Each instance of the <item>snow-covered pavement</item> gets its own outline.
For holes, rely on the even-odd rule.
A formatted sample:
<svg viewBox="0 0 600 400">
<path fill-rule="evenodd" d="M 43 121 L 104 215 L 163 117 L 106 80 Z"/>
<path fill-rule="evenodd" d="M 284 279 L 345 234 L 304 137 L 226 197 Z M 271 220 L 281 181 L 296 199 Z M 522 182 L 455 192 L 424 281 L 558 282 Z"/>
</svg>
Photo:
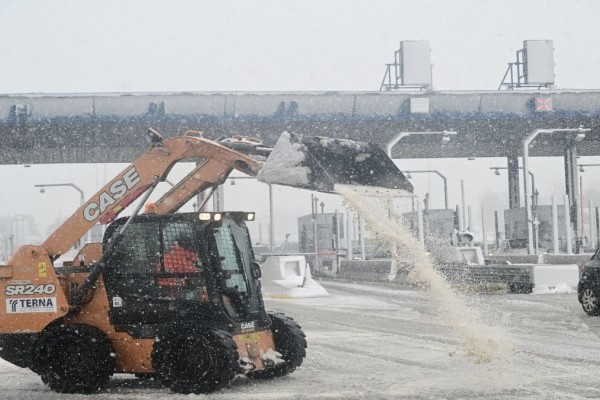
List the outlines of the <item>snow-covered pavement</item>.
<svg viewBox="0 0 600 400">
<path fill-rule="evenodd" d="M 575 293 L 526 295 L 491 294 L 472 297 L 470 303 L 479 309 L 488 321 L 501 327 L 514 349 L 511 356 L 503 362 L 477 365 L 465 356 L 456 333 L 439 314 L 435 299 L 430 298 L 425 291 L 381 285 L 323 282 L 331 297 L 287 300 L 267 300 L 267 306 L 271 309 L 288 313 L 300 323 L 307 334 L 309 346 L 306 361 L 295 373 L 275 381 L 254 381 L 238 377 L 226 390 L 199 398 L 214 399 L 327 399 L 331 398 L 400 399 L 542 399 L 600 398 L 600 381 L 597 376 L 600 365 L 600 318 L 587 317 L 581 310 Z M 0 399 L 90 399 L 90 396 L 57 394 L 49 391 L 34 373 L 0 361 Z M 116 375 L 104 393 L 93 395 L 93 399 L 175 399 L 197 397 L 172 394 L 154 382 L 142 382 L 125 375 Z"/>
</svg>

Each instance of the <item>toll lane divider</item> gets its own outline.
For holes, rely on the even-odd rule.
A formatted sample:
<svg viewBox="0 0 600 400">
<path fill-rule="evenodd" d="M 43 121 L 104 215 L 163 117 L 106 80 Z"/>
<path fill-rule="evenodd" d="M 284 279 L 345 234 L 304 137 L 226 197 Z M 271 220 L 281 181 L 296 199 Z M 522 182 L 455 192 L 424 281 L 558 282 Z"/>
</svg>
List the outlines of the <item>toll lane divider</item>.
<svg viewBox="0 0 600 400">
<path fill-rule="evenodd" d="M 576 264 L 559 264 L 555 265 L 539 264 L 498 264 L 480 265 L 452 263 L 436 265 L 437 271 L 456 288 L 462 290 L 479 289 L 483 290 L 504 289 L 512 293 L 551 292 L 553 288 L 560 286 L 568 287 L 572 289 L 576 289 L 578 278 L 578 268 Z M 380 260 L 342 260 L 336 278 L 361 282 L 389 282 L 399 284 L 408 284 L 407 275 L 412 268 L 411 262 L 407 261 L 400 262 L 396 267 L 389 258 Z"/>
</svg>

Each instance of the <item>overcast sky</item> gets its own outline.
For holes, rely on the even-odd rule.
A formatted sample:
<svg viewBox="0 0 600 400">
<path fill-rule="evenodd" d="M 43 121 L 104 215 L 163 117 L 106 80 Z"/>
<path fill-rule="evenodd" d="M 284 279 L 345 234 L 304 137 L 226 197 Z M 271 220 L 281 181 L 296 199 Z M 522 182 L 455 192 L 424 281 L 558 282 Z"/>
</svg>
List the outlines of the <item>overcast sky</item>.
<svg viewBox="0 0 600 400">
<path fill-rule="evenodd" d="M 377 90 L 383 76 L 385 63 L 393 61 L 393 52 L 402 40 L 429 40 L 432 48 L 434 89 L 496 89 L 506 69 L 525 39 L 553 39 L 555 49 L 556 86 L 560 88 L 600 88 L 600 27 L 600 1 L 590 0 L 548 1 L 497 0 L 427 1 L 163 1 L 53 1 L 1 0 L 0 6 L 0 56 L 1 63 L 0 93 L 61 93 L 84 92 L 206 91 Z M 33 214 L 43 228 L 60 214 L 70 214 L 78 203 L 78 194 L 67 188 L 50 190 L 43 196 L 31 187 L 35 183 L 73 182 L 83 187 L 88 197 L 121 166 L 64 166 L 0 167 L 0 215 Z M 489 166 L 506 166 L 505 159 L 474 160 L 403 160 L 398 163 L 405 169 L 441 169 L 448 177 L 451 204 L 459 203 L 460 179 L 464 179 L 469 202 L 476 208 L 483 199 L 489 208 L 501 209 L 507 206 L 506 180 L 489 172 Z M 295 217 L 310 211 L 310 194 L 276 189 L 277 239 L 281 240 L 288 230 L 296 237 Z M 536 173 L 541 203 L 549 203 L 551 194 L 561 195 L 564 191 L 564 176 L 561 159 L 532 159 L 531 170 Z M 251 200 L 237 187 L 239 195 L 228 196 L 227 208 L 254 208 L 262 212 L 266 233 L 266 189 Z M 432 207 L 442 208 L 442 182 L 433 175 L 413 179 L 417 194 L 432 193 Z M 586 187 L 599 186 L 599 168 L 585 173 Z M 288 208 L 289 198 L 299 198 L 306 209 Z M 342 207 L 336 199 L 327 196 L 328 208 Z M 579 162 L 600 162 L 595 158 L 582 158 Z"/>
</svg>

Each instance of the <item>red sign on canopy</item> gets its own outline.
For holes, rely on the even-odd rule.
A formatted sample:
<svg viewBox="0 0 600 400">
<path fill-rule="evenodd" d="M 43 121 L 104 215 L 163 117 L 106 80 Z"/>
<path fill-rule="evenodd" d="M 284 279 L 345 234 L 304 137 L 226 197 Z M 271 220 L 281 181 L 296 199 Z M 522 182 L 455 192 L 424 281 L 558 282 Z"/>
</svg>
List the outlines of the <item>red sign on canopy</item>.
<svg viewBox="0 0 600 400">
<path fill-rule="evenodd" d="M 553 111 L 553 105 L 552 98 L 550 97 L 536 97 L 535 100 L 535 111 L 538 112 L 546 112 Z"/>
</svg>

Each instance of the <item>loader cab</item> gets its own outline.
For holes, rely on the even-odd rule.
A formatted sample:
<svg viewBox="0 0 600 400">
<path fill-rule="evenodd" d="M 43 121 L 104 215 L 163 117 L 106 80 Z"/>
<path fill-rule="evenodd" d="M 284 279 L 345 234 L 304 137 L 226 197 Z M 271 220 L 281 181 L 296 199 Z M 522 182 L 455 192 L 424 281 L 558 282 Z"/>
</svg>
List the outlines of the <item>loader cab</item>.
<svg viewBox="0 0 600 400">
<path fill-rule="evenodd" d="M 164 215 L 143 215 L 135 217 L 125 231 L 124 237 L 108 258 L 108 266 L 103 273 L 110 307 L 109 318 L 118 330 L 125 330 L 139 337 L 154 335 L 155 331 L 152 326 L 168 325 L 179 322 L 213 326 L 234 326 L 244 321 L 266 320 L 260 289 L 260 270 L 255 261 L 245 220 L 254 220 L 254 214 L 242 212 L 220 213 L 187 213 Z M 110 225 L 104 236 L 105 248 L 126 223 L 128 218 L 120 218 Z"/>
</svg>

